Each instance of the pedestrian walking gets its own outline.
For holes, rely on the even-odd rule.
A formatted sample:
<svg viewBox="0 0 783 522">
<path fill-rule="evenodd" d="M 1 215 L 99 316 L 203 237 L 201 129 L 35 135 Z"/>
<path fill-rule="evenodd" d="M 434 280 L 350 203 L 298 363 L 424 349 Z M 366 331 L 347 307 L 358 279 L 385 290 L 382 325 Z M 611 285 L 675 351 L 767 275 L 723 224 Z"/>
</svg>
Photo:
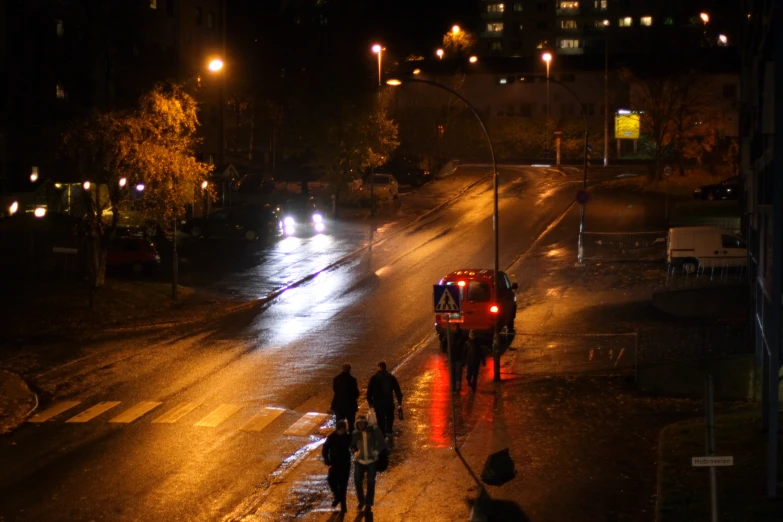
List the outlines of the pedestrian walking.
<svg viewBox="0 0 783 522">
<path fill-rule="evenodd" d="M 450 373 L 452 381 L 452 391 L 458 394 L 461 390 L 461 385 L 462 371 L 464 364 L 464 353 L 466 340 L 464 334 L 459 324 L 453 324 L 451 330 L 451 350 Z"/>
<path fill-rule="evenodd" d="M 395 411 L 394 400 L 395 396 L 400 407 L 402 407 L 402 392 L 396 377 L 387 371 L 387 364 L 382 361 L 378 363 L 377 371 L 370 379 L 367 389 L 367 400 L 369 404 L 375 411 L 378 426 L 391 443 L 393 440 L 393 427 Z"/>
<path fill-rule="evenodd" d="M 327 479 L 328 484 L 334 496 L 331 508 L 335 509 L 339 504 L 341 513 L 347 512 L 346 497 L 351 468 L 351 446 L 352 438 L 347 429 L 347 424 L 345 420 L 341 420 L 336 423 L 336 430 L 328 436 L 322 448 L 322 457 L 329 468 Z"/>
<path fill-rule="evenodd" d="M 476 335 L 474 331 L 470 330 L 468 335 L 468 339 L 465 343 L 465 359 L 467 383 L 471 390 L 475 393 L 477 385 L 479 370 L 479 365 L 486 366 L 486 359 L 483 345 L 476 339 Z"/>
<path fill-rule="evenodd" d="M 358 411 L 358 399 L 360 395 L 356 378 L 351 375 L 351 364 L 346 362 L 342 366 L 342 371 L 333 380 L 333 390 L 334 394 L 330 408 L 334 411 L 337 421 L 344 419 L 347 421 L 348 434 L 353 433 L 356 412 Z"/>
<path fill-rule="evenodd" d="M 378 458 L 386 448 L 383 432 L 378 426 L 369 424 L 365 416 L 360 416 L 356 423 L 356 430 L 352 433 L 351 448 L 354 453 L 354 479 L 360 512 L 363 508 L 366 514 L 370 514 L 374 505 L 375 485 Z M 365 476 L 366 478 L 366 494 L 364 487 Z"/>
</svg>

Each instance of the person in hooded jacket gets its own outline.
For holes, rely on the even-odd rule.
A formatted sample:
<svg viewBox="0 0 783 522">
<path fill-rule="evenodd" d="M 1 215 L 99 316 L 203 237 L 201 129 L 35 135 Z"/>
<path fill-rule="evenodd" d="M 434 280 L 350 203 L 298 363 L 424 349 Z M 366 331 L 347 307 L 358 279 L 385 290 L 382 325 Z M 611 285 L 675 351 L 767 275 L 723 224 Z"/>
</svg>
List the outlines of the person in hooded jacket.
<svg viewBox="0 0 783 522">
<path fill-rule="evenodd" d="M 354 453 L 354 479 L 360 512 L 363 508 L 367 514 L 371 513 L 374 504 L 375 484 L 377 469 L 377 462 L 381 452 L 387 449 L 383 433 L 378 426 L 369 424 L 365 416 L 360 416 L 356 422 L 356 430 L 352 433 L 351 448 Z M 366 495 L 364 488 L 364 480 L 366 476 L 367 482 Z"/>
<path fill-rule="evenodd" d="M 342 419 L 346 420 L 349 434 L 353 432 L 356 412 L 358 411 L 358 399 L 360 395 L 356 378 L 351 375 L 351 364 L 346 362 L 342 366 L 342 371 L 333 380 L 333 390 L 334 394 L 331 405 L 331 409 L 335 412 L 337 422 Z"/>
<path fill-rule="evenodd" d="M 393 437 L 393 426 L 395 410 L 394 400 L 395 396 L 400 407 L 402 406 L 402 394 L 400 386 L 395 376 L 387 371 L 387 366 L 385 361 L 378 362 L 377 371 L 371 378 L 368 384 L 367 391 L 367 400 L 369 404 L 375 411 L 378 426 L 385 435 L 391 440 Z"/>
<path fill-rule="evenodd" d="M 336 423 L 335 431 L 328 436 L 322 448 L 322 454 L 324 461 L 329 467 L 327 482 L 334 496 L 331 508 L 336 508 L 339 504 L 341 513 L 347 512 L 346 497 L 351 468 L 351 436 L 347 431 L 347 424 L 345 420 L 341 420 Z"/>
</svg>

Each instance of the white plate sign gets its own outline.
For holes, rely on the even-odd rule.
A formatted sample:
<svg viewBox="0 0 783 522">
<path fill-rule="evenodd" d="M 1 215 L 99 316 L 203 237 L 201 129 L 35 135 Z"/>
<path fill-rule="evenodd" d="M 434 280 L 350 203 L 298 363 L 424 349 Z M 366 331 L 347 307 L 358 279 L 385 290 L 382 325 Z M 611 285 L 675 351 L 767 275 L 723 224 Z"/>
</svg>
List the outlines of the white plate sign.
<svg viewBox="0 0 783 522">
<path fill-rule="evenodd" d="M 725 466 L 733 466 L 733 456 L 703 456 L 699 457 L 692 457 L 692 467 L 702 467 Z"/>
</svg>

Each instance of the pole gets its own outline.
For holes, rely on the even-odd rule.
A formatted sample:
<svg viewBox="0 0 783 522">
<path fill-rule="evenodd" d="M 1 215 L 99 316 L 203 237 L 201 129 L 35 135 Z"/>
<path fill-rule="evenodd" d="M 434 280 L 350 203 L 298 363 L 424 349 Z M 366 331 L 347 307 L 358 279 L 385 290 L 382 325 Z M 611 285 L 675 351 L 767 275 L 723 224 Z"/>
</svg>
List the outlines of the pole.
<svg viewBox="0 0 783 522">
<path fill-rule="evenodd" d="M 707 373 L 705 377 L 705 399 L 706 403 L 705 412 L 706 438 L 705 444 L 707 456 L 715 456 L 714 412 L 713 380 L 711 374 Z M 716 471 L 715 466 L 710 466 L 709 470 L 710 478 L 711 506 L 711 522 L 718 522 L 717 495 Z"/>
<path fill-rule="evenodd" d="M 383 47 L 381 46 L 378 53 L 378 84 L 379 88 L 381 87 L 382 83 L 382 57 Z"/>
<path fill-rule="evenodd" d="M 609 115 L 608 106 L 608 35 L 605 41 L 605 52 L 604 97 L 604 167 L 608 167 L 609 147 L 609 134 L 608 113 Z"/>
<path fill-rule="evenodd" d="M 580 201 L 580 218 L 578 242 L 578 260 L 576 266 L 579 267 L 583 266 L 583 238 L 584 230 L 585 208 L 585 204 Z M 583 104 L 582 109 L 585 123 L 584 146 L 583 169 L 583 190 L 587 191 L 586 189 L 588 162 L 588 132 L 586 112 Z"/>
<path fill-rule="evenodd" d="M 452 349 L 452 338 L 449 319 L 450 314 L 446 314 L 446 327 L 447 349 L 447 361 L 451 396 L 450 401 L 451 408 L 452 430 L 453 441 L 454 449 L 457 450 L 456 412 L 454 396 L 456 391 L 453 372 Z"/>
<path fill-rule="evenodd" d="M 176 235 L 177 233 L 177 219 L 175 215 L 173 222 L 172 252 L 172 299 L 176 302 L 178 299 L 178 259 Z"/>
</svg>

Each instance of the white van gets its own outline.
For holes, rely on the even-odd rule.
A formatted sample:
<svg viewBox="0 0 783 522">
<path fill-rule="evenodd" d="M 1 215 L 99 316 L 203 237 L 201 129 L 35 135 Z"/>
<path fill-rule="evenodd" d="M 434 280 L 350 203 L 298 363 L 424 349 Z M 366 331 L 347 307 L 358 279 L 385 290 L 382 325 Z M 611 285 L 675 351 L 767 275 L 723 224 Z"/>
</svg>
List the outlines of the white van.
<svg viewBox="0 0 783 522">
<path fill-rule="evenodd" d="M 734 267 L 747 266 L 747 248 L 743 239 L 736 235 L 723 229 L 715 227 L 680 227 L 669 229 L 667 245 L 667 262 L 673 266 L 680 267 L 687 273 L 693 273 L 701 266 L 706 268 L 719 267 Z"/>
</svg>

